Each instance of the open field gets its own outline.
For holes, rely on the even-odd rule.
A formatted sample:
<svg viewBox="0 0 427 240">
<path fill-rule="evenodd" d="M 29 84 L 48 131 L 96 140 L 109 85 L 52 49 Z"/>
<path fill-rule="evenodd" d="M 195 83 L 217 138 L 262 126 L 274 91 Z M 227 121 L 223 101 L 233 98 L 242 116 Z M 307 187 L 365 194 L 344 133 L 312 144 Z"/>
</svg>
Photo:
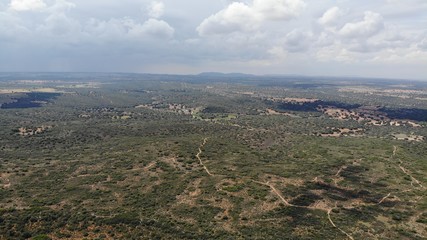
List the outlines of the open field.
<svg viewBox="0 0 427 240">
<path fill-rule="evenodd" d="M 358 85 L 331 80 L 261 77 L 257 79 L 186 76 L 119 74 L 111 76 L 59 74 L 52 74 L 51 78 L 39 79 L 29 74 L 21 79 L 0 78 L 0 239 L 299 239 L 427 239 L 427 143 L 427 102 L 418 99 L 426 97 L 427 83 L 392 82 L 388 85 L 368 79 Z M 55 91 L 22 91 L 36 84 L 38 89 L 55 89 Z M 378 90 L 367 92 L 374 83 Z"/>
</svg>

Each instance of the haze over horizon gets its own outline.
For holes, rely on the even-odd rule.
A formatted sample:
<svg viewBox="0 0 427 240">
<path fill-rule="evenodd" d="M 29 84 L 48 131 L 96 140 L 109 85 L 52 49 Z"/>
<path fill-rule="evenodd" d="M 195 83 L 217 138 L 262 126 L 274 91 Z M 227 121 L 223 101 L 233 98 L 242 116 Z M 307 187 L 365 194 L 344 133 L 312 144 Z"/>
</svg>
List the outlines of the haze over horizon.
<svg viewBox="0 0 427 240">
<path fill-rule="evenodd" d="M 180 74 L 196 74 L 202 72 L 239 72 L 258 75 L 279 74 L 376 77 L 426 80 L 427 72 L 427 0 L 388 0 L 370 1 L 328 0 L 320 2 L 312 0 L 257 0 L 231 1 L 227 0 L 208 2 L 192 0 L 175 1 L 169 0 L 112 1 L 25 0 L 5 0 L 0 3 L 0 72 L 20 71 L 27 72 L 53 71 L 82 72 L 138 72 Z"/>
</svg>

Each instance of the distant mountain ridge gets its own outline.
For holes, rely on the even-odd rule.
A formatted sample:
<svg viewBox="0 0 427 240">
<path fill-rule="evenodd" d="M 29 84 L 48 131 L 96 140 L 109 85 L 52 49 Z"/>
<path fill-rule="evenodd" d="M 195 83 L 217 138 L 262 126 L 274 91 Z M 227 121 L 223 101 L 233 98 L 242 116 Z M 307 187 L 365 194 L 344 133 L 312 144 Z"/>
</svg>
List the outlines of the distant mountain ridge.
<svg viewBox="0 0 427 240">
<path fill-rule="evenodd" d="M 198 74 L 197 75 L 197 76 L 212 77 L 252 77 L 257 76 L 252 74 L 238 73 L 231 73 L 213 72 L 203 72 Z"/>
</svg>

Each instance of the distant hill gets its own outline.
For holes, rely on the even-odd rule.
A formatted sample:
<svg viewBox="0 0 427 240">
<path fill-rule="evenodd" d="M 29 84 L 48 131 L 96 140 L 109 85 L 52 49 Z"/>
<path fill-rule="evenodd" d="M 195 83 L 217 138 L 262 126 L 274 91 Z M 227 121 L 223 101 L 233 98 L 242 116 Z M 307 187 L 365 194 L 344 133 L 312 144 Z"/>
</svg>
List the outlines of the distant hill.
<svg viewBox="0 0 427 240">
<path fill-rule="evenodd" d="M 251 74 L 237 73 L 230 73 L 212 72 L 204 72 L 199 74 L 196 76 L 211 77 L 253 77 L 256 76 Z"/>
</svg>

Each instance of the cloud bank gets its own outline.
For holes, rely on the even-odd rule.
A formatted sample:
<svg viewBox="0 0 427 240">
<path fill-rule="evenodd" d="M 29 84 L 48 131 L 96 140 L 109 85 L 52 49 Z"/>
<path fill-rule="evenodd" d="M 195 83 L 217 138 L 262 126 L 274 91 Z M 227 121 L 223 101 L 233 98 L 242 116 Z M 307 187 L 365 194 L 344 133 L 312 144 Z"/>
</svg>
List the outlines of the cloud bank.
<svg viewBox="0 0 427 240">
<path fill-rule="evenodd" d="M 409 0 L 404 4 L 400 1 L 388 0 L 369 1 L 363 0 L 357 2 L 330 0 L 320 2 L 313 0 L 254 0 L 201 2 L 197 0 L 185 0 L 181 1 L 165 0 L 118 1 L 108 0 L 85 1 L 81 0 L 6 0 L 0 4 L 0 71 L 115 71 L 185 73 L 195 73 L 204 71 L 245 72 L 262 74 L 357 75 L 425 79 L 427 72 L 425 65 L 427 61 L 427 15 L 427 1 Z"/>
<path fill-rule="evenodd" d="M 233 2 L 224 9 L 203 20 L 203 21 L 197 28 L 198 33 L 202 36 L 206 36 L 214 34 L 225 34 L 235 32 L 248 32 L 258 30 L 267 21 L 275 21 L 288 20 L 298 16 L 305 6 L 304 2 L 300 0 L 254 0 L 249 4 L 241 2 Z"/>
</svg>

